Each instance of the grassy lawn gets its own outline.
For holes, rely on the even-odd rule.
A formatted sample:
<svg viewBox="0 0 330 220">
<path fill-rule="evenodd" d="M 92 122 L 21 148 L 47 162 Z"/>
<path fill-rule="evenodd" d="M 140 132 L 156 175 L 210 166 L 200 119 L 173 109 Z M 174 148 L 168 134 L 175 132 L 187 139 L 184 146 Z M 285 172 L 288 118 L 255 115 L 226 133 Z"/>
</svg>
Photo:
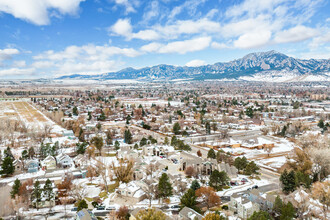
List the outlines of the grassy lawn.
<svg viewBox="0 0 330 220">
<path fill-rule="evenodd" d="M 105 154 L 104 155 L 104 156 L 109 157 L 115 157 L 116 155 L 116 153 L 111 153 L 113 154 L 109 153 L 110 154 L 107 153 Z"/>
<path fill-rule="evenodd" d="M 88 202 L 92 202 L 93 200 L 93 198 L 85 197 L 85 198 Z"/>
</svg>

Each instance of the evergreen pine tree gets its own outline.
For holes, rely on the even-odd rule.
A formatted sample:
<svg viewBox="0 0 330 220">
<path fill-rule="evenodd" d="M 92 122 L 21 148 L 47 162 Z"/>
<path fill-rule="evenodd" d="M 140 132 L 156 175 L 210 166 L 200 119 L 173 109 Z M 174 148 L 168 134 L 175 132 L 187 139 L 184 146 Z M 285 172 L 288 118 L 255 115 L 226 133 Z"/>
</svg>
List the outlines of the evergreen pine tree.
<svg viewBox="0 0 330 220">
<path fill-rule="evenodd" d="M 39 209 L 38 204 L 41 200 L 42 191 L 41 189 L 40 182 L 37 180 L 34 184 L 34 188 L 31 195 L 32 197 L 32 201 L 34 201 L 36 208 Z"/>
<path fill-rule="evenodd" d="M 74 106 L 73 109 L 72 114 L 76 116 L 78 115 L 78 110 L 76 106 Z"/>
<path fill-rule="evenodd" d="M 216 159 L 216 154 L 214 150 L 212 149 L 211 148 L 208 152 L 207 158 Z"/>
<path fill-rule="evenodd" d="M 209 122 L 207 121 L 205 124 L 206 134 L 210 134 L 211 132 L 211 127 Z"/>
<path fill-rule="evenodd" d="M 179 123 L 177 121 L 173 126 L 173 132 L 175 135 L 179 135 L 180 134 L 180 130 L 181 128 Z"/>
<path fill-rule="evenodd" d="M 159 197 L 162 198 L 166 198 L 172 195 L 173 194 L 172 190 L 172 186 L 169 180 L 169 178 L 167 174 L 165 173 L 163 173 L 161 177 L 160 176 L 158 185 Z"/>
<path fill-rule="evenodd" d="M 195 191 L 200 188 L 200 185 L 198 181 L 196 180 L 194 180 L 191 185 L 190 188 L 191 189 L 193 189 Z"/>
<path fill-rule="evenodd" d="M 47 179 L 43 188 L 43 190 L 44 196 L 46 201 L 52 201 L 50 200 L 54 199 L 54 195 L 52 183 L 49 179 Z"/>
<path fill-rule="evenodd" d="M 6 157 L 5 157 L 3 161 L 1 166 L 2 170 L 1 169 L 1 174 L 6 175 L 12 175 L 14 173 L 15 169 L 14 164 L 13 166 L 13 161 L 12 157 L 8 156 Z"/>
<path fill-rule="evenodd" d="M 120 144 L 116 139 L 115 144 L 114 146 L 116 150 L 119 150 L 120 148 Z"/>
<path fill-rule="evenodd" d="M 83 209 L 85 208 L 86 209 L 88 208 L 88 204 L 87 203 L 84 199 L 82 200 L 78 203 L 77 212 L 78 212 Z"/>
<path fill-rule="evenodd" d="M 124 139 L 125 143 L 130 144 L 132 143 L 132 135 L 129 129 L 127 129 L 126 131 L 125 129 L 124 135 Z"/>
<path fill-rule="evenodd" d="M 281 213 L 282 207 L 283 207 L 283 203 L 279 196 L 277 196 L 275 200 L 275 202 L 272 210 L 274 214 L 278 215 L 278 217 Z"/>
<path fill-rule="evenodd" d="M 286 168 L 282 174 L 281 173 L 280 180 L 282 184 L 282 188 L 283 192 L 287 194 L 294 191 L 296 187 L 296 184 L 295 175 L 294 171 L 290 171 L 288 174 Z"/>
<path fill-rule="evenodd" d="M 291 202 L 288 202 L 285 206 L 284 204 L 281 210 L 280 220 L 290 220 L 294 219 L 295 215 L 296 215 L 296 211 Z"/>
<path fill-rule="evenodd" d="M 209 185 L 215 189 L 217 190 L 221 190 L 224 185 L 229 181 L 229 178 L 226 172 L 223 171 L 219 172 L 218 170 L 214 170 L 210 176 L 210 178 Z"/>
<path fill-rule="evenodd" d="M 18 195 L 19 191 L 20 186 L 21 188 L 21 183 L 19 179 L 16 178 L 15 182 L 14 180 L 14 186 L 13 184 L 12 189 L 10 193 L 11 194 L 11 198 L 15 198 L 15 195 Z"/>
<path fill-rule="evenodd" d="M 189 190 L 181 197 L 180 202 L 181 209 L 185 207 L 186 207 L 196 210 L 194 211 L 198 211 L 200 210 L 196 207 L 197 201 L 196 203 L 197 196 L 195 194 L 195 190 L 191 189 L 187 189 Z"/>
<path fill-rule="evenodd" d="M 255 212 L 247 219 L 250 220 L 271 220 L 273 219 L 268 212 L 264 211 L 258 211 L 260 212 Z"/>
</svg>

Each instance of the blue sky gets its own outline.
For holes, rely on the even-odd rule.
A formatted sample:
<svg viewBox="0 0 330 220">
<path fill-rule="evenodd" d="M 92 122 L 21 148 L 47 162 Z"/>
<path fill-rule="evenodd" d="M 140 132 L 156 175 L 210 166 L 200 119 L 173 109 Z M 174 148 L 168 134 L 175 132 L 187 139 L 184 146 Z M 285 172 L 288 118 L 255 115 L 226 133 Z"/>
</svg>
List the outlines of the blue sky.
<svg viewBox="0 0 330 220">
<path fill-rule="evenodd" d="M 307 59 L 311 58 L 324 59 L 330 59 L 330 2 L 326 0 L 229 0 L 83 0 L 0 0 L 0 78 L 6 79 L 23 78 L 47 78 L 70 74 L 95 74 L 119 70 L 128 67 L 138 68 L 160 64 L 165 64 L 195 66 L 233 60 L 241 57 L 251 52 L 275 50 L 297 58 Z"/>
</svg>

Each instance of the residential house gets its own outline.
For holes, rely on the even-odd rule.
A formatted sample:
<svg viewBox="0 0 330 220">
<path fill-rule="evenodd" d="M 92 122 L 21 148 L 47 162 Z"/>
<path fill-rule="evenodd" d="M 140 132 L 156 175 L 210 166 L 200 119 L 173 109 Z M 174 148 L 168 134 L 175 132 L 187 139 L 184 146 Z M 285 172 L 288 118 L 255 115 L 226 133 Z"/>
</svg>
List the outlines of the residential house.
<svg viewBox="0 0 330 220">
<path fill-rule="evenodd" d="M 250 217 L 254 212 L 258 212 L 260 209 L 260 208 L 259 204 L 251 201 L 246 198 L 239 196 L 241 195 L 233 194 L 231 197 L 231 199 L 228 205 L 229 210 L 233 212 L 239 217 L 243 219 L 246 219 Z"/>
<path fill-rule="evenodd" d="M 168 157 L 174 154 L 175 152 L 175 151 L 174 147 L 166 145 L 150 145 L 152 146 L 147 146 L 143 148 L 143 155 L 158 156 L 164 156 Z"/>
<path fill-rule="evenodd" d="M 37 172 L 39 168 L 39 161 L 37 160 L 29 160 L 26 162 L 26 166 L 25 166 L 27 170 L 28 174 L 29 173 Z"/>
<path fill-rule="evenodd" d="M 16 160 L 18 159 L 14 160 L 13 164 L 15 168 L 15 173 L 14 173 L 15 175 L 21 173 L 24 167 L 24 163 L 20 160 Z"/>
<path fill-rule="evenodd" d="M 247 198 L 251 201 L 259 204 L 261 210 L 266 211 L 272 210 L 273 206 L 275 202 L 276 197 L 275 195 L 265 194 L 259 193 L 261 192 L 257 189 L 252 189 L 249 193 L 248 197 Z"/>
<path fill-rule="evenodd" d="M 56 157 L 57 165 L 60 167 L 64 168 L 71 167 L 73 163 L 72 159 L 67 155 L 62 153 L 63 154 L 60 154 Z"/>
<path fill-rule="evenodd" d="M 124 183 L 120 184 L 116 191 L 118 196 L 128 199 L 133 200 L 137 202 L 142 201 L 144 198 L 145 200 L 145 194 L 143 190 L 143 188 L 146 188 L 147 186 L 144 182 L 140 181 L 132 181 L 128 183 Z"/>
<path fill-rule="evenodd" d="M 43 170 L 51 170 L 56 169 L 56 161 L 54 157 L 49 155 L 50 156 L 48 156 L 42 161 L 41 162 L 41 166 Z"/>
<path fill-rule="evenodd" d="M 183 152 L 181 152 L 181 157 L 183 158 L 181 161 L 181 169 L 184 171 L 187 167 L 192 166 L 197 172 L 198 173 L 202 175 L 209 175 L 216 169 L 221 172 L 221 171 L 225 171 L 230 178 L 237 177 L 238 169 L 235 167 L 225 163 L 219 163 L 214 159 L 205 159 Z"/>
<path fill-rule="evenodd" d="M 77 212 L 75 220 L 97 220 L 97 219 L 94 214 L 90 211 L 86 209 L 84 209 L 80 210 L 79 212 Z"/>
<path fill-rule="evenodd" d="M 188 207 L 184 207 L 179 213 L 179 218 L 183 220 L 202 220 L 203 216 L 194 210 Z"/>
</svg>

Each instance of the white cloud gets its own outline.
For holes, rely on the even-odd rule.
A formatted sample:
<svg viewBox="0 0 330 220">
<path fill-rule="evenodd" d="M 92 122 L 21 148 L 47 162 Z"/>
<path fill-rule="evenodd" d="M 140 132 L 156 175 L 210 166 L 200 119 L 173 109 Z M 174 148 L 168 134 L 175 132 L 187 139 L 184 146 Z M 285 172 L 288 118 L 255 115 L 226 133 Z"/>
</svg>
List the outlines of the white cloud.
<svg viewBox="0 0 330 220">
<path fill-rule="evenodd" d="M 140 48 L 141 51 L 146 52 L 157 52 L 163 45 L 159 43 L 153 42 L 149 44 L 147 44 L 145 45 Z"/>
<path fill-rule="evenodd" d="M 18 68 L 26 67 L 26 61 L 24 60 L 15 60 L 12 65 L 14 67 L 20 67 Z"/>
<path fill-rule="evenodd" d="M 213 42 L 212 41 L 211 47 L 217 49 L 224 49 L 229 48 L 229 46 L 223 43 Z"/>
<path fill-rule="evenodd" d="M 195 59 L 197 60 L 192 60 L 185 64 L 185 66 L 192 67 L 196 67 L 206 65 L 206 62 L 203 60 Z"/>
<path fill-rule="evenodd" d="M 136 0 L 114 0 L 116 4 L 121 5 L 125 7 L 126 13 L 136 12 L 135 8 L 133 7 L 139 5 L 139 2 Z"/>
<path fill-rule="evenodd" d="M 33 57 L 36 61 L 31 64 L 31 68 L 32 67 L 40 71 L 40 69 L 49 70 L 51 74 L 59 75 L 76 73 L 83 74 L 94 74 L 115 71 L 122 67 L 123 62 L 114 59 L 113 56 L 119 56 L 136 57 L 142 53 L 131 48 L 121 48 L 109 45 L 108 44 L 99 46 L 98 45 L 88 44 L 89 45 L 77 46 L 73 45 L 68 47 L 61 51 L 56 52 L 52 50 L 46 51 Z"/>
<path fill-rule="evenodd" d="M 14 48 L 7 48 L 5 49 L 0 49 L 0 63 L 5 60 L 13 59 L 11 58 L 13 57 L 11 56 L 16 55 L 20 53 L 19 50 L 18 50 Z"/>
<path fill-rule="evenodd" d="M 35 69 L 33 68 L 10 68 L 8 69 L 4 69 L 0 70 L 0 76 L 11 77 L 11 76 L 24 75 L 31 75 L 35 74 Z"/>
<path fill-rule="evenodd" d="M 248 33 L 244 34 L 239 37 L 235 42 L 234 40 L 234 45 L 236 48 L 247 49 L 251 48 L 255 48 L 263 46 L 268 43 L 271 37 L 271 32 L 269 31 L 258 31 L 260 32 Z"/>
<path fill-rule="evenodd" d="M 309 46 L 314 49 L 319 47 L 326 43 L 329 43 L 330 41 L 330 33 L 328 29 L 327 32 L 328 33 L 321 34 L 321 35 L 314 38 L 313 39 Z"/>
<path fill-rule="evenodd" d="M 175 41 L 165 44 L 163 44 L 155 42 L 150 43 L 143 46 L 139 49 L 143 52 L 156 53 L 173 53 L 184 54 L 188 52 L 200 51 L 201 50 L 205 49 L 210 46 L 211 41 L 211 37 L 197 37 L 199 38 L 195 38 L 188 40 L 179 41 Z"/>
<path fill-rule="evenodd" d="M 34 62 L 30 65 L 33 67 L 37 69 L 45 69 L 50 68 L 56 65 L 55 64 L 53 61 L 37 61 L 35 62 Z"/>
<path fill-rule="evenodd" d="M 162 26 L 163 25 L 156 25 L 148 29 L 142 30 L 136 33 L 132 33 L 132 27 L 128 19 L 121 19 L 117 21 L 115 25 L 114 25 L 109 29 L 115 34 L 124 36 L 128 39 L 133 39 L 133 38 L 137 39 L 146 40 L 157 40 L 162 39 L 166 40 L 175 39 L 183 35 L 205 34 L 214 33 L 219 33 L 221 30 L 221 25 L 217 22 L 211 21 L 208 19 L 203 18 L 195 21 L 193 20 L 179 20 L 174 22 L 174 23 Z"/>
<path fill-rule="evenodd" d="M 148 22 L 159 15 L 160 13 L 159 2 L 154 0 L 154 1 L 151 2 L 146 8 L 147 11 L 143 14 L 143 21 L 144 23 Z"/>
<path fill-rule="evenodd" d="M 153 30 L 142 30 L 138 32 L 131 35 L 130 37 L 133 38 L 144 40 L 155 40 L 160 38 L 160 34 Z"/>
<path fill-rule="evenodd" d="M 114 33 L 118 35 L 124 36 L 128 38 L 130 38 L 132 33 L 132 27 L 129 19 L 119 19 L 114 25 L 110 27 L 110 30 Z"/>
<path fill-rule="evenodd" d="M 277 33 L 274 40 L 275 40 L 276 43 L 280 43 L 297 42 L 301 41 L 306 40 L 313 37 L 317 35 L 318 31 L 317 30 L 304 26 L 300 25 Z"/>
<path fill-rule="evenodd" d="M 129 57 L 135 57 L 141 54 L 133 48 L 121 48 L 113 46 L 108 45 L 98 46 L 91 44 L 87 44 L 89 45 L 77 46 L 73 45 L 66 48 L 63 51 L 55 52 L 52 50 L 47 51 L 41 54 L 34 56 L 34 59 L 39 60 L 56 60 L 54 61 L 63 60 L 72 60 L 76 59 L 95 60 L 101 60 L 99 59 L 105 60 L 112 56 L 117 55 L 121 55 Z"/>
<path fill-rule="evenodd" d="M 189 40 L 179 41 L 171 42 L 164 46 L 160 47 L 159 51 L 157 52 L 162 53 L 175 53 L 184 54 L 188 52 L 200 51 L 201 50 L 205 49 L 210 46 L 211 41 L 211 37 L 198 37 L 200 38 L 196 38 Z"/>
<path fill-rule="evenodd" d="M 16 18 L 22 19 L 37 25 L 46 25 L 50 23 L 50 19 L 49 18 L 51 14 L 54 14 L 54 12 L 59 13 L 63 15 L 67 14 L 71 15 L 75 15 L 79 8 L 80 3 L 86 0 L 25 0 L 21 1 L 13 0 L 0 0 L 0 12 L 4 12 L 12 15 Z"/>
</svg>

